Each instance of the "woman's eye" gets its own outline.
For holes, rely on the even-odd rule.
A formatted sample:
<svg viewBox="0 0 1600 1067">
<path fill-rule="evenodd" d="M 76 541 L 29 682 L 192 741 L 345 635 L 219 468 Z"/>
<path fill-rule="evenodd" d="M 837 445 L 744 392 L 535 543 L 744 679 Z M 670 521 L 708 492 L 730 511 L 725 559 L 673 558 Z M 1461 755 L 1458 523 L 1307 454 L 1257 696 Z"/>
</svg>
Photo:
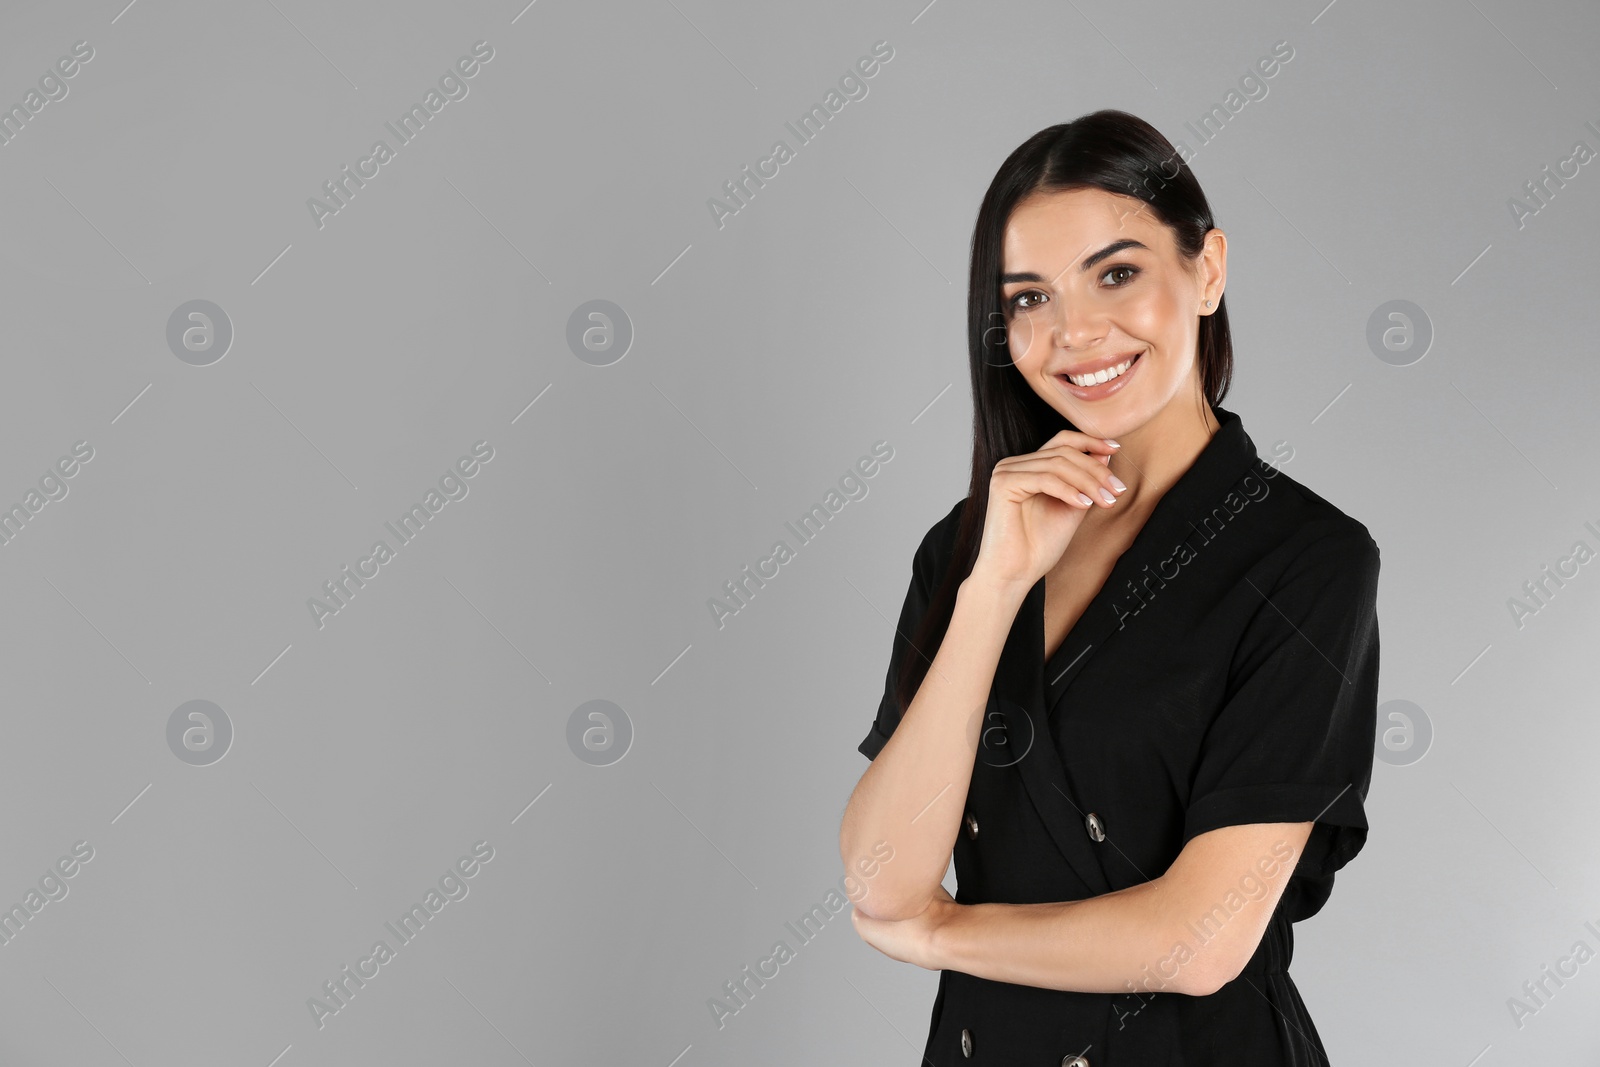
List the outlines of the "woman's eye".
<svg viewBox="0 0 1600 1067">
<path fill-rule="evenodd" d="M 1026 311 L 1038 306 L 1046 295 L 1036 290 L 1029 290 L 1017 294 L 1010 299 L 1009 306 L 1014 311 Z M 1116 275 L 1123 275 L 1120 279 L 1111 283 L 1108 288 L 1122 288 L 1140 273 L 1140 269 L 1129 265 L 1117 265 L 1107 270 L 1101 277 L 1102 281 Z"/>
</svg>

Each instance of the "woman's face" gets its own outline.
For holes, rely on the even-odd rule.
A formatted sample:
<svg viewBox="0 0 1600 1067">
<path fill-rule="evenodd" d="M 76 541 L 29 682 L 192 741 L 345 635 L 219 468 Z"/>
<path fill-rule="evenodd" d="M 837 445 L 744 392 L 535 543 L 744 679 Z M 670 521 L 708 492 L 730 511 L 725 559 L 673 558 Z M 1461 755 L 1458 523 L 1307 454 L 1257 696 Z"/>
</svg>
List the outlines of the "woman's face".
<svg viewBox="0 0 1600 1067">
<path fill-rule="evenodd" d="M 1180 256 L 1171 231 L 1138 199 L 1092 188 L 1032 194 L 1014 208 L 1004 235 L 1002 255 L 1002 298 L 1011 361 L 1036 393 L 1084 433 L 1119 439 L 1151 421 L 1175 398 L 1199 395 L 1198 316 L 1213 311 L 1225 283 L 1225 237 L 1213 228 L 1198 262 Z M 1115 368 L 1133 359 L 1120 375 L 1087 387 L 1070 382 L 1065 375 Z"/>
</svg>

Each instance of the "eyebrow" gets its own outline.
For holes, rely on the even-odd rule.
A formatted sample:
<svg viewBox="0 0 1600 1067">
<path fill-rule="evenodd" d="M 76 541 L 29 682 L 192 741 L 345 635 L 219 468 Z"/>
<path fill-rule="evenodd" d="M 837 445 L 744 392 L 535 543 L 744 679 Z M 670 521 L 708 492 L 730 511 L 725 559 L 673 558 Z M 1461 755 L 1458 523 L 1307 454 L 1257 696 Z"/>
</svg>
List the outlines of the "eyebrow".
<svg viewBox="0 0 1600 1067">
<path fill-rule="evenodd" d="M 1086 257 L 1079 265 L 1080 272 L 1085 272 L 1103 260 L 1119 252 L 1130 248 L 1149 251 L 1148 247 L 1141 242 L 1131 239 L 1124 239 L 1112 243 Z M 1016 282 L 1041 282 L 1045 280 L 1041 275 L 1033 272 L 1014 272 L 1001 274 L 1001 285 Z"/>
</svg>

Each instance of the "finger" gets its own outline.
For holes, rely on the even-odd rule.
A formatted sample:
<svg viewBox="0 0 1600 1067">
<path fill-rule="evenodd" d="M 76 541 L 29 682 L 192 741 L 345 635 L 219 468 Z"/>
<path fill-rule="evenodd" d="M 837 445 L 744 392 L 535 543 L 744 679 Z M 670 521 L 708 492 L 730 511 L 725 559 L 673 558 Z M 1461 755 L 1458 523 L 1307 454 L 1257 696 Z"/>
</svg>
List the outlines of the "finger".
<svg viewBox="0 0 1600 1067">
<path fill-rule="evenodd" d="M 1116 453 L 1116 449 L 1102 449 L 1086 451 L 1077 445 L 1071 443 L 1047 447 L 1035 452 L 1024 453 L 999 459 L 994 466 L 995 471 L 1025 465 L 1043 459 L 1062 457 L 1072 460 L 1081 459 L 1096 459 L 1106 462 Z"/>
<path fill-rule="evenodd" d="M 999 476 L 991 495 L 998 489 L 1004 492 L 1008 486 L 1017 486 L 1021 496 L 1013 495 L 1014 500 L 1038 492 L 1036 481 L 1014 482 L 1017 478 L 1042 477 L 1049 479 L 1049 484 L 1065 487 L 1069 494 L 1063 501 L 1077 507 L 1091 508 L 1098 504 L 1108 506 L 1099 491 L 1104 487 L 1087 468 L 1079 468 L 1042 458 L 1030 466 L 1012 469 Z"/>
<path fill-rule="evenodd" d="M 1106 443 L 1105 439 L 1083 437 L 1083 435 L 1076 435 L 1083 439 L 1048 443 L 1036 451 L 1001 458 L 995 465 L 995 469 L 1016 465 L 1017 463 L 1048 456 L 1087 456 L 1107 460 L 1119 450 L 1120 446 L 1114 447 Z"/>
<path fill-rule="evenodd" d="M 1093 507 L 1095 499 L 1055 470 L 1026 470 L 1007 473 L 995 488 L 1019 501 L 1033 495 L 1045 494 L 1079 510 Z"/>
<path fill-rule="evenodd" d="M 1115 453 L 1119 447 L 1110 443 L 1110 439 L 1100 437 L 1073 430 L 1061 430 L 1041 445 L 1039 450 L 1065 445 L 1099 451 Z"/>
<path fill-rule="evenodd" d="M 1060 454 L 1018 457 L 1018 461 L 1007 468 L 1002 476 L 1009 477 L 1019 473 L 1036 472 L 1052 472 L 1064 477 L 1080 491 L 1089 495 L 1093 501 L 1104 507 L 1112 507 L 1121 491 L 1108 468 L 1109 456 L 1088 457 L 1082 454 L 1068 450 Z"/>
</svg>

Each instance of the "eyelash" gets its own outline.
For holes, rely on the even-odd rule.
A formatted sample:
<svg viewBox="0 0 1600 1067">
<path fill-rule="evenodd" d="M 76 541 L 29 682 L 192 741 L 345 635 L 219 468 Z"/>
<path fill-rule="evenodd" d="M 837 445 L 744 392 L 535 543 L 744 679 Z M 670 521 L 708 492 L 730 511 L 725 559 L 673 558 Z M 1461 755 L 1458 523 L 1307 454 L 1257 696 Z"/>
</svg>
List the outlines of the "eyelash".
<svg viewBox="0 0 1600 1067">
<path fill-rule="evenodd" d="M 1142 273 L 1139 268 L 1126 264 L 1118 264 L 1107 269 L 1102 278 L 1117 271 L 1129 271 L 1129 277 L 1122 282 L 1112 286 L 1109 288 L 1122 288 L 1129 284 L 1137 274 Z M 1014 312 L 1030 310 L 1031 308 L 1020 307 L 1017 302 L 1024 297 L 1036 293 L 1038 290 L 1026 290 L 1013 296 L 1007 303 L 1009 309 Z"/>
</svg>

